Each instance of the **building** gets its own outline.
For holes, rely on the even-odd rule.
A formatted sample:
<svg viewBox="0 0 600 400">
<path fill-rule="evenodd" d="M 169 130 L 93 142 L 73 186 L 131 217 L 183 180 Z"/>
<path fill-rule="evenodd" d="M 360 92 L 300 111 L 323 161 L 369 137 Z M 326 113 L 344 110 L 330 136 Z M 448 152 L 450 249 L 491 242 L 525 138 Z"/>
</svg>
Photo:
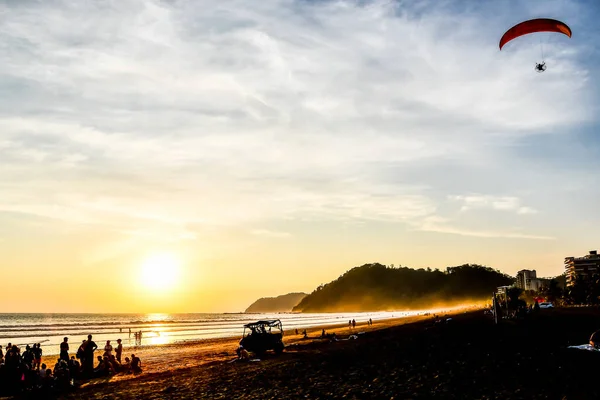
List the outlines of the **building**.
<svg viewBox="0 0 600 400">
<path fill-rule="evenodd" d="M 600 257 L 596 250 L 591 250 L 588 255 L 581 257 L 566 257 L 564 262 L 565 266 L 566 282 L 567 286 L 571 286 L 574 285 L 576 278 L 579 277 L 585 279 L 595 274 L 600 273 Z"/>
<path fill-rule="evenodd" d="M 537 278 L 536 270 L 522 270 L 518 271 L 516 281 L 516 286 L 524 290 L 529 291 L 537 291 L 541 288 L 542 284 L 541 280 Z"/>
<path fill-rule="evenodd" d="M 529 290 L 537 292 L 541 289 L 543 285 L 543 281 L 541 279 L 537 278 L 531 278 L 527 284 L 526 282 L 526 289 L 524 290 Z"/>
</svg>

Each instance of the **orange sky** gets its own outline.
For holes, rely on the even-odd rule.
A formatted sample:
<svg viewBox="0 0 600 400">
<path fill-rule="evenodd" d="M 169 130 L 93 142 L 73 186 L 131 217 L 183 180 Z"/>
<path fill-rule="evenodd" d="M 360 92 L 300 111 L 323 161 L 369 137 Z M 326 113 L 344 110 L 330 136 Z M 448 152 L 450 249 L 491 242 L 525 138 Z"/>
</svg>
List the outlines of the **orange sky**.
<svg viewBox="0 0 600 400">
<path fill-rule="evenodd" d="M 117 3 L 10 2 L 4 6 L 0 34 L 0 148 L 0 312 L 241 312 L 257 298 L 313 289 L 366 262 L 437 268 L 469 263 L 485 264 L 513 275 L 522 268 L 536 269 L 541 277 L 562 274 L 564 256 L 580 256 L 600 246 L 600 200 L 597 111 L 596 64 L 590 51 L 599 38 L 580 3 L 568 1 L 544 1 L 544 13 L 566 19 L 575 34 L 519 38 L 498 51 L 499 35 L 518 20 L 540 15 L 541 3 L 486 2 L 443 6 L 375 1 L 367 7 L 354 2 L 255 1 L 247 10 L 228 0 L 204 3 L 124 0 Z M 153 284 L 145 284 L 144 264 L 161 254 L 170 254 L 177 262 L 154 266 Z M 548 71 L 536 75 L 540 39 L 544 40 Z M 173 268 L 179 270 L 172 285 L 166 285 Z"/>
</svg>

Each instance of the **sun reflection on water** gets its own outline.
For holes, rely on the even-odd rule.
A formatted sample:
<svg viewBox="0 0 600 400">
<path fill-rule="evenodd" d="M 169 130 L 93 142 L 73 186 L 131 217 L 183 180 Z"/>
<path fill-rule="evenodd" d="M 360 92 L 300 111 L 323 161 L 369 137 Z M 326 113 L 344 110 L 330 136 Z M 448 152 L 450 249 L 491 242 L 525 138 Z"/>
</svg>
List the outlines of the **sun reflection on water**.
<svg viewBox="0 0 600 400">
<path fill-rule="evenodd" d="M 167 333 L 155 332 L 149 332 L 148 335 L 147 339 L 147 343 L 151 345 L 160 345 L 170 343 L 170 339 L 168 334 Z"/>
<path fill-rule="evenodd" d="M 146 320 L 149 321 L 165 321 L 171 319 L 171 318 L 170 314 L 162 313 L 152 313 L 146 315 Z"/>
</svg>

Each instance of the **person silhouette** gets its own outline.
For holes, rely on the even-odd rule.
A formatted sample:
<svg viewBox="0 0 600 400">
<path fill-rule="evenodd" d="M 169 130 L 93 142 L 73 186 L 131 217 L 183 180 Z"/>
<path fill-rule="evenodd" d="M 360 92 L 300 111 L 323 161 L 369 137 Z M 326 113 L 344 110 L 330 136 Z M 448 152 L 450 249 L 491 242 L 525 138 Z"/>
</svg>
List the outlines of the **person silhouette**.
<svg viewBox="0 0 600 400">
<path fill-rule="evenodd" d="M 542 63 L 536 63 L 535 70 L 539 73 L 544 72 L 546 69 L 547 68 L 545 62 L 540 62 Z"/>
</svg>

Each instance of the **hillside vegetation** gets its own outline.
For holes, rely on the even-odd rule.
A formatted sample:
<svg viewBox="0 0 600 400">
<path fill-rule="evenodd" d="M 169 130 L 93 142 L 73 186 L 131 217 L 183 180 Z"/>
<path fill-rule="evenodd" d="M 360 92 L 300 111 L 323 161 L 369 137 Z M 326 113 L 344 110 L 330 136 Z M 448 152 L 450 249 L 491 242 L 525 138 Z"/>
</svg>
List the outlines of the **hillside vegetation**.
<svg viewBox="0 0 600 400">
<path fill-rule="evenodd" d="M 332 282 L 321 286 L 303 299 L 292 311 L 305 312 L 375 311 L 401 309 L 415 309 L 440 305 L 448 305 L 466 301 L 489 300 L 497 286 L 513 284 L 514 278 L 488 267 L 468 264 L 448 268 L 444 271 L 427 269 L 413 269 L 405 267 L 390 267 L 377 263 L 353 268 Z"/>
</svg>

